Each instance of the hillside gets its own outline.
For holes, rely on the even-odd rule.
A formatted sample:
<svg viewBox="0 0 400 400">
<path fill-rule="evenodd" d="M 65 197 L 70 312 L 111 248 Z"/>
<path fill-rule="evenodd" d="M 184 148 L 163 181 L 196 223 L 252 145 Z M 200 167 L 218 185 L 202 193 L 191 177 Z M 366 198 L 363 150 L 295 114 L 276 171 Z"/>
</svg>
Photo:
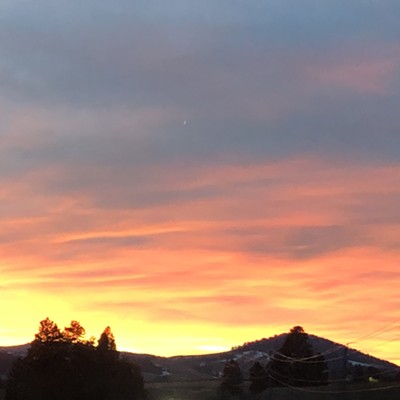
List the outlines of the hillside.
<svg viewBox="0 0 400 400">
<path fill-rule="evenodd" d="M 257 360 L 263 365 L 268 363 L 270 356 L 280 348 L 288 334 L 283 334 L 272 337 L 246 343 L 227 352 L 213 354 L 189 356 L 162 357 L 124 353 L 127 358 L 137 363 L 141 366 L 147 381 L 178 381 L 214 379 L 220 376 L 226 361 L 234 359 L 238 362 L 246 377 L 249 369 Z M 397 365 L 350 348 L 327 339 L 313 335 L 309 335 L 309 339 L 315 351 L 324 355 L 329 368 L 329 378 L 333 380 L 343 378 L 343 359 L 346 349 L 348 360 L 348 374 L 352 373 L 352 367 L 359 365 L 369 369 L 371 374 L 377 373 L 383 376 L 394 376 L 399 373 L 400 369 Z M 388 370 L 388 374 L 383 373 Z"/>
<path fill-rule="evenodd" d="M 123 352 L 122 356 L 136 363 L 141 367 L 146 382 L 181 381 L 198 381 L 214 379 L 220 377 L 226 361 L 234 359 L 239 363 L 242 370 L 247 377 L 248 371 L 255 361 L 259 361 L 263 365 L 267 364 L 271 355 L 277 351 L 285 340 L 287 334 L 282 334 L 272 337 L 246 343 L 229 351 L 220 353 L 203 355 L 163 357 L 152 355 Z M 329 367 L 329 376 L 331 380 L 340 379 L 343 375 L 343 359 L 346 348 L 348 357 L 348 372 L 351 373 L 351 368 L 356 365 L 361 365 L 382 376 L 387 376 L 382 372 L 387 371 L 391 377 L 400 372 L 399 367 L 392 363 L 363 353 L 327 339 L 310 334 L 309 339 L 315 351 L 324 355 Z M 8 373 L 14 361 L 26 352 L 28 345 L 8 347 L 0 347 L 0 374 L 4 376 Z"/>
<path fill-rule="evenodd" d="M 23 356 L 26 352 L 29 346 L 28 343 L 24 345 L 5 347 L 0 347 L 0 378 L 3 379 L 7 376 L 13 364 L 19 356 Z"/>
</svg>

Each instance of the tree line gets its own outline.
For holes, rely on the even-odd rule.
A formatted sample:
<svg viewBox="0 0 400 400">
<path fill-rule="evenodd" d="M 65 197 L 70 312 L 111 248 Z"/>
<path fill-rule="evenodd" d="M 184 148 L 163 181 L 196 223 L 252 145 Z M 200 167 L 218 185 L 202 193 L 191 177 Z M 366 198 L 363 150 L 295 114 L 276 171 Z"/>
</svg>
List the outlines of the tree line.
<svg viewBox="0 0 400 400">
<path fill-rule="evenodd" d="M 47 318 L 40 322 L 39 329 L 29 347 L 26 356 L 16 361 L 5 384 L 6 390 L 5 400 L 85 400 L 89 399 L 104 400 L 146 400 L 147 396 L 141 371 L 137 365 L 123 359 L 117 349 L 115 339 L 110 327 L 106 327 L 97 341 L 94 337 L 85 340 L 85 330 L 78 321 L 71 321 L 70 325 L 61 330 L 56 323 Z M 296 326 L 290 330 L 278 351 L 270 355 L 269 360 L 264 366 L 256 360 L 249 371 L 249 392 L 256 395 L 273 386 L 292 387 L 320 386 L 329 384 L 329 373 L 327 363 L 322 354 L 314 352 L 308 336 L 302 327 Z M 244 379 L 239 363 L 233 359 L 226 362 L 223 372 L 219 392 L 221 399 L 242 395 Z M 361 366 L 355 365 L 351 374 L 356 380 L 365 378 Z M 368 370 L 368 377 L 373 376 L 372 371 Z"/>
<path fill-rule="evenodd" d="M 39 330 L 32 341 L 25 357 L 18 359 L 12 369 L 7 382 L 5 400 L 85 400 L 89 399 L 104 400 L 141 400 L 146 398 L 143 378 L 139 367 L 121 358 L 116 346 L 115 339 L 110 327 L 106 327 L 96 342 L 95 338 L 85 339 L 85 330 L 78 321 L 71 321 L 70 325 L 60 330 L 56 323 L 47 318 L 40 322 Z"/>
</svg>

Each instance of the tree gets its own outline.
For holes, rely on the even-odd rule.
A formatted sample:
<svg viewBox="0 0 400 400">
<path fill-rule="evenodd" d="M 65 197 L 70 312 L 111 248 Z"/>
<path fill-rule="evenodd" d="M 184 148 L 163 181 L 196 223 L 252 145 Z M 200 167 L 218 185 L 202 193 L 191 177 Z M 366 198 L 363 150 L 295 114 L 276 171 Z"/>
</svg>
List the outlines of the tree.
<svg viewBox="0 0 400 400">
<path fill-rule="evenodd" d="M 308 338 L 307 334 L 301 326 L 295 326 L 289 332 L 281 348 L 272 356 L 268 367 L 272 384 L 276 386 L 309 386 L 326 384 L 327 380 L 327 367 L 325 361 L 321 355 L 314 355 L 313 350 Z"/>
<path fill-rule="evenodd" d="M 75 343 L 77 343 L 81 341 L 85 334 L 85 330 L 78 321 L 72 320 L 69 327 L 65 327 L 63 333 L 63 339 L 70 342 Z"/>
<path fill-rule="evenodd" d="M 35 341 L 37 342 L 44 343 L 48 343 L 60 341 L 62 340 L 63 336 L 57 325 L 57 324 L 52 321 L 47 317 L 47 318 L 41 321 L 40 322 L 39 332 L 35 335 Z"/>
<path fill-rule="evenodd" d="M 116 351 L 116 346 L 115 339 L 110 327 L 108 325 L 104 330 L 100 337 L 98 341 L 98 349 L 101 351 Z"/>
<path fill-rule="evenodd" d="M 304 358 L 312 356 L 313 352 L 312 347 L 308 340 L 308 335 L 301 326 L 296 326 L 291 329 L 284 342 L 279 352 L 284 355 L 293 358 Z"/>
<path fill-rule="evenodd" d="M 266 389 L 268 385 L 268 374 L 265 368 L 257 361 L 256 361 L 250 369 L 250 385 L 249 389 L 252 394 L 255 394 L 260 393 Z"/>
<path fill-rule="evenodd" d="M 241 370 L 239 364 L 234 360 L 230 360 L 225 364 L 223 372 L 222 381 L 220 388 L 220 393 L 221 391 L 222 398 L 227 398 L 231 396 L 235 396 L 243 394 L 242 383 L 243 379 Z"/>
</svg>

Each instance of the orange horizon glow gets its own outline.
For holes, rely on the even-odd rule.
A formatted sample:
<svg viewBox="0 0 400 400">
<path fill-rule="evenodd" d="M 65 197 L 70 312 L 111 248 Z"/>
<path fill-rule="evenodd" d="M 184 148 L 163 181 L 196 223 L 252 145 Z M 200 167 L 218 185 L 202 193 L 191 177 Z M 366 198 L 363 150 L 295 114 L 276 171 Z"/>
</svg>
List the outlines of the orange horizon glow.
<svg viewBox="0 0 400 400">
<path fill-rule="evenodd" d="M 13 241 L 1 247 L 2 264 L 0 272 L 4 304 L 0 345 L 15 345 L 31 341 L 40 320 L 48 316 L 62 328 L 75 318 L 86 328 L 88 335 L 98 337 L 106 325 L 112 326 L 119 349 L 165 356 L 205 353 L 226 350 L 245 342 L 286 332 L 294 325 L 302 325 L 306 331 L 343 344 L 354 341 L 352 347 L 396 363 L 400 363 L 400 352 L 396 332 L 399 324 L 367 340 L 357 342 L 357 338 L 387 325 L 398 317 L 398 252 L 393 245 L 400 233 L 400 227 L 389 219 L 395 208 L 387 207 L 387 198 L 400 187 L 400 168 L 390 165 L 353 167 L 347 174 L 344 167 L 313 158 L 305 158 L 262 165 L 220 166 L 172 171 L 169 179 L 161 184 L 189 190 L 210 186 L 216 193 L 176 203 L 160 204 L 140 210 L 101 209 L 83 192 L 73 196 L 37 198 L 33 208 L 23 216 L 3 218 L 3 225 Z M 22 192 L 27 196 L 32 185 L 30 181 L 1 196 L 17 201 Z M 47 174 L 31 176 L 35 185 Z M 274 187 L 264 184 L 269 180 L 274 181 Z M 230 195 L 219 196 L 221 191 Z"/>
</svg>

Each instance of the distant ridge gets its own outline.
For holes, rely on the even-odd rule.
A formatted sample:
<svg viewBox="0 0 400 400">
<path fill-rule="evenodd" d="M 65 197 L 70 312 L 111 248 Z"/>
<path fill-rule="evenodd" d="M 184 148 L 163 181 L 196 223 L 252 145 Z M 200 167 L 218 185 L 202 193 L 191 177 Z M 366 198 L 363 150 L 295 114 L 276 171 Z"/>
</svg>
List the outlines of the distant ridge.
<svg viewBox="0 0 400 400">
<path fill-rule="evenodd" d="M 308 339 L 312 346 L 315 353 L 321 353 L 328 364 L 331 379 L 336 379 L 341 378 L 343 366 L 343 359 L 345 351 L 347 349 L 348 362 L 353 365 L 357 364 L 385 370 L 394 370 L 400 367 L 393 363 L 373 356 L 322 337 L 317 336 L 312 334 L 308 334 Z M 285 333 L 268 338 L 265 338 L 251 342 L 247 342 L 242 345 L 233 348 L 233 352 L 259 351 L 265 353 L 275 352 L 280 348 L 287 336 L 287 333 Z"/>
<path fill-rule="evenodd" d="M 330 352 L 325 358 L 335 358 L 347 348 L 350 361 L 377 365 L 390 368 L 399 367 L 395 364 L 362 352 L 357 350 L 322 337 L 311 334 L 308 334 L 309 340 L 312 345 L 315 352 L 323 353 Z M 287 337 L 287 333 L 282 334 L 271 337 L 244 343 L 243 345 L 237 346 L 232 349 L 234 351 L 260 351 L 268 353 L 270 351 L 277 351 Z M 337 348 L 337 350 L 331 352 L 329 351 Z"/>
<path fill-rule="evenodd" d="M 220 376 L 226 361 L 233 359 L 237 361 L 246 376 L 250 367 L 257 361 L 264 365 L 268 363 L 272 354 L 279 350 L 287 336 L 287 332 L 271 337 L 253 341 L 234 347 L 229 351 L 203 355 L 195 355 L 163 357 L 125 353 L 126 357 L 137 363 L 141 366 L 147 380 L 183 380 L 212 379 Z M 388 371 L 393 375 L 400 373 L 400 367 L 395 364 L 361 352 L 325 338 L 314 335 L 307 334 L 315 352 L 324 355 L 329 368 L 329 375 L 332 380 L 342 378 L 343 370 L 343 357 L 346 348 L 347 350 L 349 365 L 360 365 L 381 371 Z M 158 368 L 159 373 L 154 375 L 154 367 Z"/>
<path fill-rule="evenodd" d="M 138 364 L 141 368 L 146 381 L 182 381 L 215 379 L 220 376 L 226 361 L 233 359 L 237 360 L 245 375 L 256 360 L 263 364 L 268 363 L 271 355 L 281 347 L 288 333 L 284 333 L 271 337 L 244 343 L 225 352 L 201 355 L 189 355 L 164 357 L 148 354 L 138 354 L 127 352 L 120 352 L 124 357 Z M 385 371 L 390 371 L 396 373 L 400 372 L 400 367 L 395 364 L 361 352 L 330 340 L 308 333 L 309 340 L 313 347 L 314 351 L 323 354 L 328 364 L 330 379 L 336 379 L 341 377 L 343 365 L 343 355 L 346 348 L 348 353 L 348 361 L 352 366 L 357 364 Z M 20 346 L 0 347 L 0 375 L 7 376 L 12 364 L 18 357 L 23 356 L 29 347 L 29 343 Z"/>
<path fill-rule="evenodd" d="M 31 344 L 27 343 L 26 344 L 10 346 L 0 346 L 0 352 L 4 352 L 16 355 L 24 355 L 28 349 L 30 345 Z"/>
</svg>

